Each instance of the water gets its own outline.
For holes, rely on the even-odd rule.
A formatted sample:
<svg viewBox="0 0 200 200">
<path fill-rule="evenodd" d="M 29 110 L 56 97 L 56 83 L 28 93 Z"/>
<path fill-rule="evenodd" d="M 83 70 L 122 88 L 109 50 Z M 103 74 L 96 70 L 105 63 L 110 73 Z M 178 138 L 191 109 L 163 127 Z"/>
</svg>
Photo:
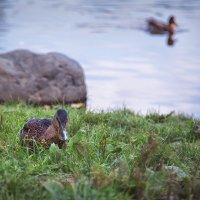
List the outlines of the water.
<svg viewBox="0 0 200 200">
<path fill-rule="evenodd" d="M 170 1 L 152 0 L 142 0 L 135 1 L 127 0 L 123 1 L 117 0 L 56 0 L 20 0 L 16 1 L 10 0 L 0 0 L 0 52 L 3 52 L 19 48 L 32 50 L 36 52 L 42 52 L 57 51 L 65 54 L 77 60 L 84 68 L 88 90 L 88 108 L 95 110 L 104 110 L 125 107 L 144 114 L 153 110 L 162 113 L 166 113 L 171 111 L 182 112 L 199 117 L 200 103 L 200 40 L 198 36 L 200 32 L 200 1 L 196 0 L 187 1 L 183 0 Z M 158 36 L 151 35 L 144 31 L 145 24 L 145 20 L 150 17 L 154 17 L 166 21 L 171 14 L 175 15 L 179 26 L 179 30 L 175 37 L 176 42 L 174 46 L 167 46 L 167 35 Z"/>
</svg>

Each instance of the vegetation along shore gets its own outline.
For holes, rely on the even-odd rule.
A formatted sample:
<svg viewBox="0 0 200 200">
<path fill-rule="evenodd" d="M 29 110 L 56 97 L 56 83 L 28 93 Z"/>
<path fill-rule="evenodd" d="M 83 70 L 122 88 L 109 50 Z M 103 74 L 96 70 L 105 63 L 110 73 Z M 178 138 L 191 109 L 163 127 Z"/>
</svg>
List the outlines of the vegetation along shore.
<svg viewBox="0 0 200 200">
<path fill-rule="evenodd" d="M 169 115 L 163 115 L 156 113 L 149 113 L 146 117 L 125 109 L 97 113 L 83 109 L 75 109 L 61 105 L 55 105 L 51 108 L 49 107 L 36 107 L 20 103 L 18 104 L 4 104 L 0 105 L 0 199 L 77 199 L 108 199 L 199 199 L 200 195 L 200 134 L 196 128 L 200 124 L 200 120 L 187 115 L 170 113 Z M 33 118 L 44 118 L 53 116 L 57 109 L 62 108 L 68 110 L 69 120 L 69 125 L 67 129 L 69 136 L 66 149 L 59 149 L 56 145 L 52 144 L 48 150 L 37 145 L 33 152 L 21 146 L 19 134 L 20 130 L 28 119 Z"/>
</svg>

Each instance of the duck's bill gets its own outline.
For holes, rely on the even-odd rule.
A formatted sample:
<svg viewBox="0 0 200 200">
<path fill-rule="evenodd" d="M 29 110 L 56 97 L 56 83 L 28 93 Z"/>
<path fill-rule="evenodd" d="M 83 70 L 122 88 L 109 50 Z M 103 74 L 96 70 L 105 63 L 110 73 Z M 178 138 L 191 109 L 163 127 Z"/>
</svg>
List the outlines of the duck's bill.
<svg viewBox="0 0 200 200">
<path fill-rule="evenodd" d="M 68 135 L 66 130 L 63 130 L 62 138 L 64 142 L 65 141 L 68 139 Z"/>
</svg>

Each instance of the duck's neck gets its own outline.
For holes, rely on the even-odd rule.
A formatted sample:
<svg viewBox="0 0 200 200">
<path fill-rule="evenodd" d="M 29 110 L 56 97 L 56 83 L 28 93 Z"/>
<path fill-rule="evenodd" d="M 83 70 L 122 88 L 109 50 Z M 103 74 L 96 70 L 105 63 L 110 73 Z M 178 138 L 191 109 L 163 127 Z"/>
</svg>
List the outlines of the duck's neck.
<svg viewBox="0 0 200 200">
<path fill-rule="evenodd" d="M 175 24 L 169 24 L 169 32 L 170 34 L 174 34 L 175 32 Z"/>
<path fill-rule="evenodd" d="M 39 138 L 42 139 L 44 139 L 46 141 L 52 140 L 54 137 L 55 139 L 58 138 L 58 129 L 57 131 L 53 125 L 50 125 L 43 135 Z"/>
</svg>

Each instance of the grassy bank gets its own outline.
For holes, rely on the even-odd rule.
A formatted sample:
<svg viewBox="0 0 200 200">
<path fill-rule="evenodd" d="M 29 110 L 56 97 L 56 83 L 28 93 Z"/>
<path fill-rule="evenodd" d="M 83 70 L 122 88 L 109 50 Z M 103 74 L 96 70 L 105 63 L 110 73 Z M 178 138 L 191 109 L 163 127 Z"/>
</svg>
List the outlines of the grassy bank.
<svg viewBox="0 0 200 200">
<path fill-rule="evenodd" d="M 147 199 L 198 199 L 200 195 L 200 141 L 199 136 L 194 130 L 195 125 L 200 124 L 200 121 L 183 115 L 171 115 L 167 116 L 156 114 L 150 114 L 144 117 L 133 113 L 125 109 L 117 111 L 102 113 L 85 112 L 85 110 L 75 110 L 68 107 L 69 117 L 69 124 L 68 131 L 70 136 L 67 150 L 59 150 L 56 146 L 52 145 L 50 150 L 39 148 L 34 152 L 30 153 L 26 148 L 20 146 L 19 137 L 19 130 L 29 118 L 38 117 L 49 117 L 53 116 L 56 110 L 62 106 L 55 106 L 50 109 L 43 107 L 34 107 L 22 104 L 0 105 L 0 199 L 78 199 Z"/>
</svg>

